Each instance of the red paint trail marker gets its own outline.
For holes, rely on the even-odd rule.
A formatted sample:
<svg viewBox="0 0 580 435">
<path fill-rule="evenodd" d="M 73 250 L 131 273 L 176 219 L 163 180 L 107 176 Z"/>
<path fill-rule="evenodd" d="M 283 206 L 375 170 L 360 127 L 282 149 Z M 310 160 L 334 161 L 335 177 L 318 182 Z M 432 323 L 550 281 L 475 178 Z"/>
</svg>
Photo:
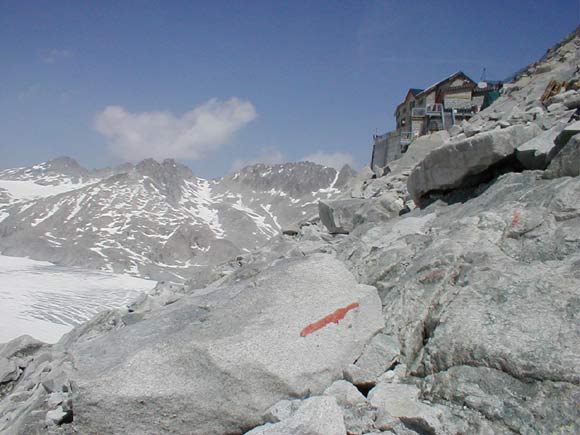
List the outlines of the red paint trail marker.
<svg viewBox="0 0 580 435">
<path fill-rule="evenodd" d="M 520 214 L 518 210 L 514 210 L 512 218 L 511 227 L 516 226 L 519 224 L 520 220 Z"/>
<path fill-rule="evenodd" d="M 326 326 L 331 323 L 337 323 L 344 318 L 349 311 L 359 307 L 359 304 L 355 302 L 343 308 L 338 309 L 334 312 L 311 324 L 307 326 L 301 331 L 300 336 L 304 337 Z"/>
</svg>

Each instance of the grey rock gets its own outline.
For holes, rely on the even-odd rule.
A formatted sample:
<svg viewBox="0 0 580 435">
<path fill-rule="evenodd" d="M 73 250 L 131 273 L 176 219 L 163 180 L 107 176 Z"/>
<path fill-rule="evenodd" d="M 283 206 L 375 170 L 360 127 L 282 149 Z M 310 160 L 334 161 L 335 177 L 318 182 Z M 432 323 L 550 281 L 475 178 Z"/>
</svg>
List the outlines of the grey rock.
<svg viewBox="0 0 580 435">
<path fill-rule="evenodd" d="M 457 125 L 453 125 L 448 131 L 451 137 L 456 136 L 461 133 L 463 132 L 463 128 L 461 126 Z"/>
<path fill-rule="evenodd" d="M 512 125 L 507 121 L 503 120 L 502 120 L 498 122 L 498 125 L 502 128 L 506 128 Z"/>
<path fill-rule="evenodd" d="M 576 121 L 566 125 L 564 129 L 558 136 L 555 140 L 557 146 L 557 150 L 559 150 L 565 146 L 572 137 L 580 133 L 580 121 Z"/>
<path fill-rule="evenodd" d="M 543 116 L 544 114 L 544 110 L 542 106 L 539 104 L 531 108 L 526 111 L 526 114 L 531 114 L 532 116 L 532 120 L 536 119 Z M 535 102 L 533 103 L 537 103 L 538 102 Z"/>
<path fill-rule="evenodd" d="M 461 125 L 464 135 L 469 138 L 472 137 L 481 132 L 482 128 L 482 126 L 474 125 L 473 123 L 465 122 Z"/>
<path fill-rule="evenodd" d="M 299 234 L 300 232 L 300 228 L 298 224 L 290 224 L 282 229 L 282 234 L 291 236 L 295 236 Z"/>
<path fill-rule="evenodd" d="M 277 423 L 283 420 L 288 418 L 297 411 L 302 403 L 300 400 L 281 400 L 268 409 L 264 415 L 264 420 L 268 423 Z"/>
<path fill-rule="evenodd" d="M 0 346 L 0 356 L 9 359 L 16 357 L 23 357 L 25 358 L 33 355 L 43 348 L 47 346 L 46 344 L 27 335 L 23 335 L 7 343 Z"/>
<path fill-rule="evenodd" d="M 564 123 L 560 123 L 551 129 L 543 132 L 529 141 L 517 147 L 516 152 L 516 157 L 524 167 L 524 168 L 532 170 L 545 170 L 550 161 L 556 153 L 557 146 L 555 142 L 557 137 L 564 129 L 567 125 Z"/>
<path fill-rule="evenodd" d="M 484 172 L 496 163 L 512 155 L 517 147 L 540 134 L 540 129 L 534 125 L 528 126 L 517 125 L 502 130 L 482 133 L 475 137 L 459 142 L 448 144 L 430 152 L 425 158 L 412 172 L 407 181 L 407 186 L 409 193 L 415 202 L 419 201 L 423 196 L 432 191 L 443 191 L 456 188 L 468 182 L 469 178 Z"/>
<path fill-rule="evenodd" d="M 353 224 L 351 225 L 354 227 L 370 222 L 379 222 L 388 220 L 398 215 L 405 206 L 405 202 L 397 192 L 388 191 L 375 198 L 371 198 L 367 200 L 360 206 L 356 210 L 352 219 Z"/>
<path fill-rule="evenodd" d="M 571 138 L 565 146 L 558 152 L 549 165 L 544 174 L 545 178 L 576 177 L 580 175 L 580 133 Z"/>
<path fill-rule="evenodd" d="M 319 214 L 322 222 L 331 234 L 348 234 L 354 228 L 354 220 L 355 212 L 366 203 L 363 199 L 354 198 L 350 199 L 329 201 L 319 201 Z"/>
<path fill-rule="evenodd" d="M 424 433 L 428 433 L 438 435 L 443 435 L 453 433 L 452 428 L 445 425 L 444 411 L 438 407 L 419 401 L 420 389 L 413 385 L 393 383 L 380 383 L 370 391 L 368 397 L 371 404 L 379 410 L 379 421 L 385 418 L 389 420 L 393 418 L 400 420 L 409 427 L 419 429 Z"/>
<path fill-rule="evenodd" d="M 333 396 L 339 405 L 344 406 L 353 406 L 365 404 L 369 401 L 365 398 L 361 393 L 353 384 L 344 380 L 337 380 L 324 391 L 324 395 Z"/>
<path fill-rule="evenodd" d="M 521 109 L 519 105 L 515 105 L 512 109 L 507 119 L 510 123 L 517 124 L 521 124 L 532 120 L 536 117 L 533 113 L 528 113 Z"/>
<path fill-rule="evenodd" d="M 580 108 L 580 93 L 576 91 L 568 91 L 564 97 L 562 103 L 568 109 L 576 109 Z"/>
<path fill-rule="evenodd" d="M 551 103 L 547 108 L 549 113 L 556 112 L 561 112 L 565 110 L 566 110 L 566 106 L 564 104 L 560 103 Z"/>
<path fill-rule="evenodd" d="M 554 103 L 563 103 L 566 98 L 572 97 L 576 95 L 576 91 L 572 90 L 562 92 L 551 97 L 549 101 L 553 104 Z"/>
<path fill-rule="evenodd" d="M 46 414 L 46 423 L 49 425 L 61 425 L 64 423 L 68 423 L 72 422 L 72 411 L 66 411 L 60 406 L 55 409 L 48 411 Z"/>
<path fill-rule="evenodd" d="M 396 334 L 401 345 L 401 362 L 407 365 L 409 373 L 420 377 L 445 372 L 462 365 L 491 369 L 476 371 L 470 386 L 484 385 L 491 372 L 499 374 L 481 395 L 489 403 L 504 400 L 503 378 L 528 385 L 531 391 L 542 391 L 525 397 L 541 397 L 548 403 L 564 402 L 569 416 L 562 421 L 562 413 L 551 405 L 539 414 L 526 405 L 526 398 L 518 406 L 528 410 L 526 427 L 550 427 L 561 422 L 561 428 L 574 427 L 569 405 L 577 402 L 580 356 L 576 350 L 580 345 L 577 324 L 580 253 L 580 177 L 543 180 L 541 172 L 527 171 L 503 175 L 478 196 L 462 204 L 447 206 L 436 204 L 379 225 L 357 228 L 351 236 L 336 246 L 338 258 L 346 262 L 361 282 L 376 286 L 383 301 L 387 332 Z M 467 426 L 463 433 L 477 433 L 483 426 L 488 433 L 510 433 L 509 402 L 500 417 L 482 416 L 476 408 L 462 408 L 463 384 L 456 384 L 452 375 L 445 388 L 431 396 L 431 401 L 444 404 L 453 414 L 453 419 L 445 412 L 447 422 Z M 383 374 L 380 380 L 392 382 L 402 378 Z M 551 383 L 562 387 L 559 394 L 555 388 L 539 387 Z M 545 433 L 523 430 L 519 433 Z"/>
<path fill-rule="evenodd" d="M 366 347 L 361 355 L 355 363 L 347 367 L 345 371 L 345 378 L 355 385 L 368 387 L 376 384 L 377 380 L 381 375 L 392 367 L 398 360 L 400 352 L 398 341 L 396 337 L 390 336 L 382 333 L 376 335 Z"/>
<path fill-rule="evenodd" d="M 352 383 L 342 380 L 338 380 L 324 391 L 324 395 L 334 397 L 342 412 L 347 433 L 354 435 L 360 435 L 375 430 L 376 410 Z"/>
<path fill-rule="evenodd" d="M 241 431 L 260 424 L 264 410 L 282 399 L 320 393 L 335 379 L 340 377 L 344 368 L 358 357 L 364 345 L 383 325 L 379 298 L 371 287 L 357 285 L 352 276 L 339 262 L 323 255 L 315 255 L 305 259 L 287 260 L 237 286 L 198 291 L 146 316 L 141 321 L 90 340 L 71 342 L 76 371 L 72 374 L 78 393 L 74 408 L 85 410 L 74 419 L 81 432 L 112 431 L 150 433 L 151 429 L 161 424 L 174 431 L 209 434 Z M 338 310 L 343 313 L 318 329 L 308 327 Z M 108 357 L 96 360 L 94 356 L 104 354 Z M 196 382 L 183 382 L 184 375 Z M 170 418 L 178 412 L 180 419 Z M 172 401 L 165 400 L 170 393 Z"/>
<path fill-rule="evenodd" d="M 20 371 L 15 361 L 9 360 L 5 358 L 0 358 L 0 384 L 4 384 L 12 381 L 16 381 L 20 375 Z"/>
<path fill-rule="evenodd" d="M 313 397 L 303 401 L 299 409 L 290 417 L 279 423 L 273 424 L 268 424 L 253 429 L 245 434 L 247 435 L 344 435 L 346 431 L 341 411 L 333 397 Z"/>
<path fill-rule="evenodd" d="M 405 154 L 403 154 L 401 158 L 389 164 L 390 174 L 393 176 L 399 176 L 410 170 L 424 159 L 425 156 L 435 149 L 440 147 L 450 141 L 449 133 L 446 131 L 441 131 L 428 135 L 422 136 L 414 140 Z M 461 135 L 454 137 L 455 140 Z"/>
<path fill-rule="evenodd" d="M 507 427 L 504 433 L 550 434 L 551 433 L 574 434 L 580 430 L 580 426 L 578 410 L 575 406 L 580 398 L 577 387 L 564 383 L 552 382 L 530 383 L 520 381 L 500 371 L 483 367 L 457 366 L 446 371 L 427 376 L 423 386 L 424 396 L 433 399 L 445 398 L 445 400 L 463 404 L 464 408 L 484 416 L 491 421 L 504 421 Z"/>
</svg>

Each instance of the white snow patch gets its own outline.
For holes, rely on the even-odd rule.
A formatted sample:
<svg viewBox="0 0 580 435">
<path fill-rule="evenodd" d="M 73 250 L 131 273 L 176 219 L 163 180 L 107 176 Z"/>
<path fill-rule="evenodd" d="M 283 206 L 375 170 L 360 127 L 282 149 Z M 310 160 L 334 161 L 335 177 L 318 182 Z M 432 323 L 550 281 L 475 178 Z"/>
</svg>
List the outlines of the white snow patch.
<svg viewBox="0 0 580 435">
<path fill-rule="evenodd" d="M 280 230 L 281 228 L 277 220 L 277 218 L 271 211 L 271 205 L 269 204 L 265 205 L 261 205 L 261 207 L 271 218 L 278 229 Z"/>
<path fill-rule="evenodd" d="M 266 218 L 263 216 L 257 213 L 252 209 L 243 204 L 241 195 L 238 195 L 238 199 L 236 203 L 232 205 L 232 208 L 245 213 L 249 217 L 252 219 L 260 232 L 268 237 L 271 237 L 278 234 L 278 231 L 276 230 L 270 225 L 265 222 Z M 251 233 L 254 235 L 257 233 Z"/>
<path fill-rule="evenodd" d="M 29 180 L 22 181 L 4 180 L 0 180 L 0 188 L 5 189 L 14 201 L 15 202 L 25 201 L 52 196 L 84 187 L 89 184 L 81 184 L 65 183 L 57 185 L 41 185 Z"/>
<path fill-rule="evenodd" d="M 210 228 L 217 238 L 225 238 L 225 233 L 219 221 L 218 211 L 211 207 L 213 203 L 211 188 L 209 181 L 198 178 L 197 184 L 187 180 L 184 182 L 187 188 L 182 191 L 183 194 L 180 203 L 191 216 L 200 220 Z"/>
</svg>

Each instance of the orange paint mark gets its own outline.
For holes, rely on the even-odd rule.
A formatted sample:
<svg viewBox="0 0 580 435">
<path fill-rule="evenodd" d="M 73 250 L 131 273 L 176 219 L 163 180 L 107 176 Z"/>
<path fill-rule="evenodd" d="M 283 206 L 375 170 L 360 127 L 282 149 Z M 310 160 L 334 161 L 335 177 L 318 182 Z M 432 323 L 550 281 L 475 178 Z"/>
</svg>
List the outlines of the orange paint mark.
<svg viewBox="0 0 580 435">
<path fill-rule="evenodd" d="M 520 219 L 520 215 L 519 211 L 515 210 L 514 210 L 512 218 L 511 226 L 515 226 L 519 224 Z"/>
<path fill-rule="evenodd" d="M 343 308 L 338 309 L 334 312 L 311 324 L 307 326 L 301 331 L 300 336 L 304 337 L 326 326 L 331 323 L 337 323 L 344 318 L 349 311 L 359 307 L 359 304 L 355 302 Z"/>
<path fill-rule="evenodd" d="M 422 283 L 432 283 L 438 280 L 443 277 L 444 273 L 442 270 L 434 270 L 434 271 L 425 276 L 419 280 Z"/>
</svg>

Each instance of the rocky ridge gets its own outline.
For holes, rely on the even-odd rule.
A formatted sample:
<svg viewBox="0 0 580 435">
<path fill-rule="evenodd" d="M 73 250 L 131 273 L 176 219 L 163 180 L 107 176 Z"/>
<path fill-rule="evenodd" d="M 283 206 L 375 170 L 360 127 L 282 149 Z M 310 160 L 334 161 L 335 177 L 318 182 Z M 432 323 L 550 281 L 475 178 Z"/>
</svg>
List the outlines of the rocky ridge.
<svg viewBox="0 0 580 435">
<path fill-rule="evenodd" d="M 203 276 L 211 266 L 241 253 L 258 248 L 291 223 L 315 215 L 318 199 L 334 197 L 353 171 L 348 168 L 340 171 L 305 162 L 280 165 L 255 165 L 218 180 L 205 180 L 195 176 L 190 169 L 171 160 L 160 162 L 146 160 L 136 165 L 126 165 L 113 169 L 88 171 L 71 159 L 62 158 L 32 167 L 0 171 L 0 185 L 22 194 L 22 198 L 10 197 L 10 190 L 5 190 L 6 202 L 0 206 L 0 250 L 4 255 L 23 256 L 69 266 L 79 266 L 135 275 L 147 278 L 164 279 L 181 282 L 189 278 Z"/>
<path fill-rule="evenodd" d="M 320 202 L 320 220 L 304 220 L 291 232 L 273 237 L 267 246 L 215 266 L 204 282 L 192 281 L 182 287 L 163 283 L 125 309 L 106 312 L 68 334 L 52 348 L 25 337 L 2 346 L 0 355 L 0 430 L 10 434 L 57 433 L 246 433 L 254 435 L 295 434 L 331 435 L 572 434 L 580 432 L 580 232 L 580 171 L 576 163 L 580 133 L 575 125 L 580 38 L 578 30 L 516 78 L 494 105 L 454 131 L 418 139 L 401 159 L 390 164 L 386 176 L 373 179 L 368 171 L 349 181 L 338 200 Z M 563 91 L 541 101 L 550 80 L 566 81 Z M 462 172 L 436 177 L 449 161 L 466 163 Z"/>
</svg>

